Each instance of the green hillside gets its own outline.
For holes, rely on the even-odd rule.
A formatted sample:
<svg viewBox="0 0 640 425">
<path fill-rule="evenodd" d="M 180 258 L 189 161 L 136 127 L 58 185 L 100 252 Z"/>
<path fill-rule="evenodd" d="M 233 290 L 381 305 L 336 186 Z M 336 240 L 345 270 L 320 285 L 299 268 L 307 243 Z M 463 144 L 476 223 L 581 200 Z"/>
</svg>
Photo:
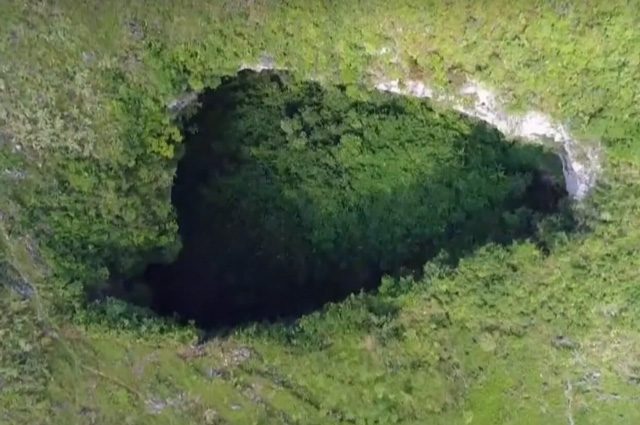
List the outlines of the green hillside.
<svg viewBox="0 0 640 425">
<path fill-rule="evenodd" d="M 308 1 L 298 0 L 156 1 L 4 0 L 0 10 L 0 309 L 0 424 L 637 424 L 640 420 L 640 258 L 640 3 L 633 1 Z M 601 149 L 601 169 L 596 187 L 580 203 L 561 197 L 562 174 L 555 147 L 510 140 L 488 125 L 452 111 L 447 105 L 373 91 L 380 79 L 420 80 L 444 93 L 455 93 L 465 81 L 477 80 L 493 89 L 514 113 L 539 109 L 567 126 L 576 138 Z M 240 70 L 260 66 L 277 70 L 259 74 Z M 182 108 L 179 100 L 192 99 L 201 92 L 200 101 Z"/>
</svg>

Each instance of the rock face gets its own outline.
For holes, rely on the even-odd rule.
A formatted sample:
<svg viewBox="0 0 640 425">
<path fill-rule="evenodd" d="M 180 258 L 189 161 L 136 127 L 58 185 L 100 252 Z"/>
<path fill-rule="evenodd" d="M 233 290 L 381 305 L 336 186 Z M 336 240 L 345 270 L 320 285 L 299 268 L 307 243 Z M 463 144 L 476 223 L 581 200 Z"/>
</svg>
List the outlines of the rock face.
<svg viewBox="0 0 640 425">
<path fill-rule="evenodd" d="M 511 115 L 507 113 L 495 94 L 481 84 L 475 81 L 470 81 L 460 89 L 458 96 L 445 95 L 436 93 L 432 88 L 419 81 L 411 80 L 401 85 L 400 80 L 386 80 L 382 79 L 376 83 L 376 89 L 404 95 L 432 99 L 436 101 L 451 103 L 454 109 L 464 114 L 484 121 L 494 126 L 507 136 L 521 139 L 531 142 L 540 142 L 551 141 L 557 147 L 559 156 L 562 162 L 567 193 L 575 200 L 582 200 L 595 185 L 600 169 L 600 156 L 598 147 L 589 145 L 574 139 L 563 125 L 555 123 L 545 114 L 535 111 L 530 111 L 523 115 Z"/>
<path fill-rule="evenodd" d="M 187 108 L 197 102 L 198 97 L 198 93 L 194 92 L 188 92 L 177 98 L 171 101 L 167 106 L 170 114 L 174 116 L 179 114 Z"/>
</svg>

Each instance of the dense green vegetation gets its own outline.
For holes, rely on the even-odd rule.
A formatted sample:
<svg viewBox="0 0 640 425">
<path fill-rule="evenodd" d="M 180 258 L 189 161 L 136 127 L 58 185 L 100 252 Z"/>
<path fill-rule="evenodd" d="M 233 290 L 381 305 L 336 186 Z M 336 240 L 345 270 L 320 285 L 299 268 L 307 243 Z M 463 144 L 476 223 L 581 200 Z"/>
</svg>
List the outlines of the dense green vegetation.
<svg viewBox="0 0 640 425">
<path fill-rule="evenodd" d="M 198 320 L 231 322 L 243 317 L 263 318 L 292 314 L 379 284 L 381 276 L 421 268 L 426 260 L 445 250 L 452 260 L 487 241 L 502 243 L 533 234 L 542 215 L 534 209 L 557 208 L 560 191 L 534 181 L 534 174 L 555 172 L 558 186 L 562 187 L 560 160 L 540 147 L 505 141 L 498 131 L 450 112 L 436 111 L 427 102 L 370 92 L 366 101 L 349 97 L 345 88 L 296 82 L 285 74 L 244 72 L 203 97 L 202 114 L 184 126 L 196 135 L 186 138 L 186 154 L 179 164 L 173 198 L 177 209 L 183 248 L 176 263 L 169 267 L 153 266 L 149 271 L 158 310 L 170 312 L 175 308 Z"/>
<path fill-rule="evenodd" d="M 638 290 L 640 227 L 640 125 L 640 31 L 637 1 L 451 1 L 419 0 L 335 2 L 287 1 L 125 1 L 0 1 L 0 308 L 0 422 L 12 424 L 342 423 L 579 424 L 638 423 L 638 369 L 640 300 Z M 468 253 L 455 266 L 441 256 L 426 262 L 420 277 L 384 276 L 379 295 L 356 295 L 288 325 L 253 325 L 197 346 L 196 331 L 156 318 L 145 310 L 111 299 L 86 306 L 84 288 L 99 294 L 125 277 L 141 273 L 149 262 L 169 261 L 179 250 L 177 221 L 169 199 L 182 135 L 167 105 L 184 92 L 216 87 L 241 66 L 264 60 L 288 70 L 297 81 L 314 80 L 327 87 L 342 83 L 351 98 L 359 98 L 380 77 L 422 79 L 446 91 L 470 77 L 492 85 L 514 109 L 537 108 L 564 122 L 587 142 L 600 141 L 605 161 L 599 186 L 584 204 L 573 206 L 573 215 L 583 231 L 565 235 L 553 218 L 541 221 L 532 237 L 505 245 L 488 244 Z"/>
</svg>

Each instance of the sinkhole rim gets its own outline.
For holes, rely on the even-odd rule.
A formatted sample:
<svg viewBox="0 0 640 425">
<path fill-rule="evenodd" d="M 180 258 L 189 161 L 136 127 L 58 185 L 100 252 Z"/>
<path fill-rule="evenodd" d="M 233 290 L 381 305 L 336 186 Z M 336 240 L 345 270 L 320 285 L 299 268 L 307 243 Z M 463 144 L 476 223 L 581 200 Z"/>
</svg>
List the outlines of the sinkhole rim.
<svg viewBox="0 0 640 425">
<path fill-rule="evenodd" d="M 239 80 L 242 74 L 248 75 L 259 76 L 266 73 L 271 76 L 275 76 L 279 78 L 283 71 L 265 71 L 257 72 L 249 70 L 243 70 L 236 75 L 225 78 L 220 86 L 212 89 L 207 89 L 198 95 L 198 101 L 202 101 L 207 96 L 215 96 L 215 93 L 231 81 L 231 82 Z M 185 320 L 192 319 L 202 326 L 207 328 L 220 325 L 234 325 L 248 322 L 261 321 L 260 317 L 244 318 L 237 320 L 231 320 L 232 323 L 226 323 L 218 319 L 211 321 L 200 319 L 191 315 L 178 312 L 180 318 Z M 284 314 L 266 315 L 261 319 L 270 321 L 282 319 L 282 318 L 297 317 L 310 311 L 314 311 L 326 304 L 328 302 L 333 302 L 341 300 L 350 294 L 356 292 L 352 290 L 347 293 L 341 295 L 335 299 L 324 300 L 320 305 L 313 307 L 312 310 L 290 314 Z M 183 133 L 185 136 L 184 147 L 186 153 L 189 148 L 189 133 L 187 130 L 187 124 L 197 119 L 207 112 L 201 104 L 198 109 L 190 115 L 184 120 Z M 150 286 L 153 291 L 153 280 L 149 275 L 152 268 L 157 267 L 166 272 L 166 266 L 171 267 L 171 264 L 149 264 L 142 278 Z M 151 305 L 160 315 L 174 315 L 176 311 L 170 312 L 171 309 L 161 308 Z M 374 290 L 379 286 L 381 278 L 387 273 L 382 273 L 376 279 L 376 284 L 369 288 L 361 288 L 359 289 Z M 300 84 L 316 84 L 322 90 L 326 90 L 325 86 L 313 81 L 304 81 Z M 191 101 L 189 105 L 182 108 L 181 114 L 187 109 L 191 109 L 195 102 Z M 184 155 L 179 162 L 176 173 L 177 180 L 180 168 L 180 164 L 184 159 Z M 397 94 L 386 94 L 378 92 L 382 96 L 392 96 L 397 97 Z M 174 179 L 174 186 L 172 189 L 172 205 L 173 203 L 173 193 L 176 183 Z M 558 156 L 548 152 L 544 153 L 548 155 L 554 155 L 559 162 Z M 488 126 L 485 122 L 479 124 Z M 174 203 L 174 208 L 179 209 Z M 567 197 L 565 192 L 563 199 Z M 183 245 L 181 252 L 185 249 Z M 179 254 L 176 262 L 180 258 Z M 543 176 L 543 180 L 547 177 Z M 182 225 L 180 231 L 182 232 Z M 182 233 L 180 235 L 182 240 Z M 504 136 L 501 132 L 499 133 Z"/>
</svg>

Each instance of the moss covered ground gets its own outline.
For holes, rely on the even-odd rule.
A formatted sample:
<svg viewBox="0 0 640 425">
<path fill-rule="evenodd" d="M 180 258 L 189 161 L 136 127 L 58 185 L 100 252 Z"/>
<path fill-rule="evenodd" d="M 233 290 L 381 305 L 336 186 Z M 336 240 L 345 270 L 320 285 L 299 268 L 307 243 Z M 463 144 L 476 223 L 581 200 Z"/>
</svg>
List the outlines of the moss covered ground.
<svg viewBox="0 0 640 425">
<path fill-rule="evenodd" d="M 634 424 L 640 422 L 640 336 L 639 329 L 640 163 L 640 4 L 634 1 L 332 1 L 51 1 L 0 1 L 0 278 L 2 282 L 0 329 L 0 422 L 12 424 L 211 424 L 440 423 L 481 424 Z M 147 263 L 172 258 L 179 248 L 175 213 L 168 198 L 183 137 L 167 105 L 185 92 L 214 88 L 244 65 L 269 62 L 300 79 L 343 85 L 356 99 L 381 76 L 423 80 L 446 91 L 471 77 L 493 86 L 513 110 L 537 108 L 568 124 L 574 134 L 602 144 L 604 163 L 599 185 L 584 203 L 573 207 L 579 230 L 569 234 L 555 231 L 554 222 L 544 221 L 533 240 L 479 247 L 452 267 L 445 257 L 428 261 L 420 277 L 385 277 L 378 294 L 358 294 L 287 324 L 256 324 L 232 329 L 199 345 L 198 330 L 153 317 L 142 309 L 113 300 L 89 306 L 84 303 L 86 290 L 99 292 L 105 282 L 140 272 Z"/>
</svg>

